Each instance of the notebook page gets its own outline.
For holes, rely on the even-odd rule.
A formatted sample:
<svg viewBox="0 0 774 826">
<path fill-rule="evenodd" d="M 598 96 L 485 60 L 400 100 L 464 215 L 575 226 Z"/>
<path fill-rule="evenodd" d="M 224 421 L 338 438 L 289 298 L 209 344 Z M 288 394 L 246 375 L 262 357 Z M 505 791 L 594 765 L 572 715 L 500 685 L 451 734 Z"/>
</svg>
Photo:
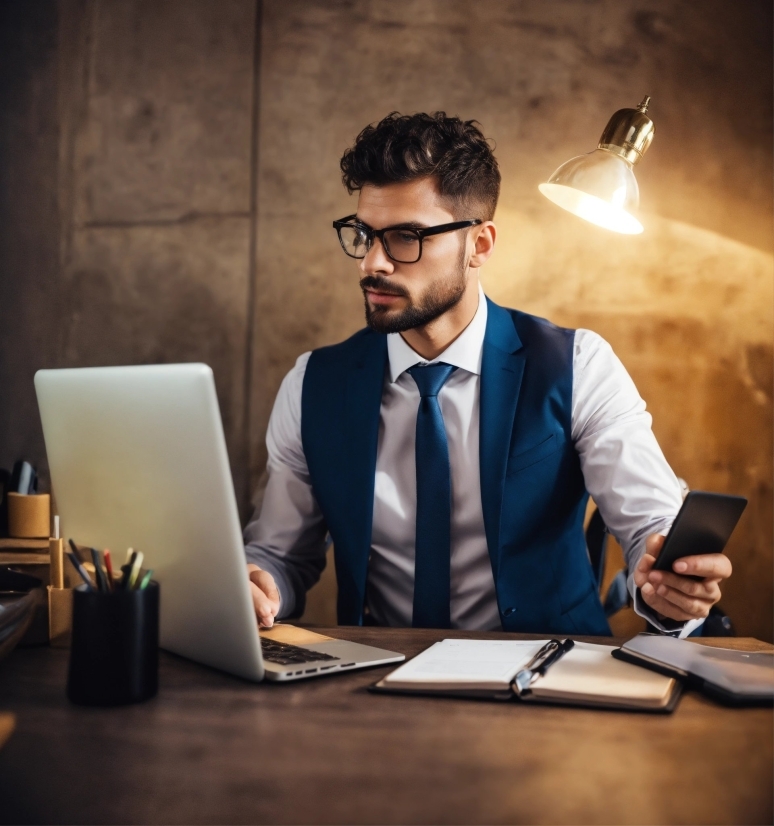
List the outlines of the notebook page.
<svg viewBox="0 0 774 826">
<path fill-rule="evenodd" d="M 451 688 L 456 687 L 487 688 L 506 688 L 515 675 L 547 641 L 479 640 L 456 640 L 448 639 L 434 644 L 385 678 L 385 684 L 394 686 Z"/>
<path fill-rule="evenodd" d="M 533 692 L 536 697 L 566 698 L 570 699 L 574 696 L 595 697 L 602 699 L 637 700 L 647 705 L 657 706 L 665 701 L 671 690 L 674 680 L 652 671 L 615 659 L 610 655 L 615 647 L 581 642 L 577 642 L 572 650 L 550 668 L 533 687 Z"/>
</svg>

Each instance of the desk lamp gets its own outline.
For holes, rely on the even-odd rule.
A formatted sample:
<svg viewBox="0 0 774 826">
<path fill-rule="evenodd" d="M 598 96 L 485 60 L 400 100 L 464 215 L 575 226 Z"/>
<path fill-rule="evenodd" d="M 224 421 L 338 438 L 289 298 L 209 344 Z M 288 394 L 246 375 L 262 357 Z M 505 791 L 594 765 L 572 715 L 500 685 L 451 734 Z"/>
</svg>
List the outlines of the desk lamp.
<svg viewBox="0 0 774 826">
<path fill-rule="evenodd" d="M 539 189 L 550 201 L 592 223 L 610 230 L 625 234 L 638 234 L 643 232 L 643 227 L 633 214 L 639 204 L 639 192 L 633 169 L 651 144 L 654 134 L 654 124 L 646 114 L 651 98 L 647 95 L 636 109 L 620 109 L 613 114 L 603 132 L 596 150 L 573 158 L 560 166 L 546 182 L 539 185 Z"/>
</svg>

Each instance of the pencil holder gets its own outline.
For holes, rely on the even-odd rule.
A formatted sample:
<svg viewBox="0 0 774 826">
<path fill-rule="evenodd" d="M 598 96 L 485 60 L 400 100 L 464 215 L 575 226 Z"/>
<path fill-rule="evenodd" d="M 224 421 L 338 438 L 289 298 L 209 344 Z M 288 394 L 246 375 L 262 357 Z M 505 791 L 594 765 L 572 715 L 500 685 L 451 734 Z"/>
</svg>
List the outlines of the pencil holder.
<svg viewBox="0 0 774 826">
<path fill-rule="evenodd" d="M 21 494 L 10 491 L 7 495 L 8 515 L 8 531 L 11 538 L 44 538 L 50 536 L 50 494 Z"/>
<path fill-rule="evenodd" d="M 140 702 L 156 695 L 158 685 L 159 584 L 151 581 L 143 590 L 117 590 L 110 592 L 90 591 L 84 585 L 74 589 L 71 648 L 67 690 L 68 699 L 77 704 L 107 706 Z"/>
</svg>

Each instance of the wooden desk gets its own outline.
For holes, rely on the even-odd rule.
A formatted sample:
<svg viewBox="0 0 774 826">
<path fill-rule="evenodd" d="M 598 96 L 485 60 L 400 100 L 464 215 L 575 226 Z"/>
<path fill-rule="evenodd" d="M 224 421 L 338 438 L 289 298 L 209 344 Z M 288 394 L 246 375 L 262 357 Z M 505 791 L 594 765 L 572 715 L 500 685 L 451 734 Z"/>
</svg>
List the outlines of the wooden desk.
<svg viewBox="0 0 774 826">
<path fill-rule="evenodd" d="M 772 709 L 727 710 L 691 692 L 670 716 L 368 694 L 365 687 L 390 670 L 383 668 L 284 685 L 250 684 L 165 653 L 162 657 L 160 695 L 146 704 L 118 709 L 92 709 L 70 706 L 64 695 L 68 651 L 41 648 L 16 651 L 0 665 L 0 709 L 16 713 L 17 729 L 0 754 L 0 821 L 7 823 L 625 823 L 771 823 L 774 726 Z M 338 628 L 328 633 L 413 654 L 443 636 L 486 636 L 436 631 Z M 738 639 L 736 646 L 752 649 L 766 646 Z"/>
</svg>

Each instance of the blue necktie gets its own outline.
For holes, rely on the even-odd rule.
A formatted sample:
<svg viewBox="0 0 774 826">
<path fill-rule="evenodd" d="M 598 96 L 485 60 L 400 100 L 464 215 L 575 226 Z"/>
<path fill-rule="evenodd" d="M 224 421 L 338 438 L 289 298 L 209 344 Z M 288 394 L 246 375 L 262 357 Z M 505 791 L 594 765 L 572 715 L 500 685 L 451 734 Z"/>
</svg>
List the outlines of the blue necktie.
<svg viewBox="0 0 774 826">
<path fill-rule="evenodd" d="M 417 500 L 413 618 L 413 627 L 450 628 L 450 621 L 451 485 L 448 446 L 444 423 L 437 396 L 446 381 L 456 368 L 443 362 L 430 365 L 413 367 L 408 370 L 417 384 L 421 396 L 417 418 L 416 437 L 416 464 Z"/>
</svg>

